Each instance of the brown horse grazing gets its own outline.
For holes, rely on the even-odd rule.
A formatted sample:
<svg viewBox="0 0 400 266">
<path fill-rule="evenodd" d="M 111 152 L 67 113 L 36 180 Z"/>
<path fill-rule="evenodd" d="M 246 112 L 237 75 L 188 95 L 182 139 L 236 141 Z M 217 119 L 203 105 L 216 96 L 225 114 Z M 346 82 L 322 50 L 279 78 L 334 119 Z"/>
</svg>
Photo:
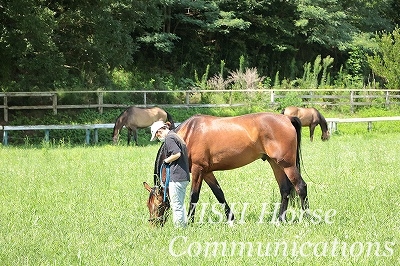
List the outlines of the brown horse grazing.
<svg viewBox="0 0 400 266">
<path fill-rule="evenodd" d="M 158 121 L 162 121 L 164 122 L 169 121 L 174 129 L 174 122 L 171 115 L 167 112 L 162 109 L 157 107 L 147 108 L 141 108 L 132 106 L 127 109 L 123 112 L 120 115 L 116 120 L 115 125 L 113 131 L 113 141 L 115 144 L 118 140 L 118 134 L 124 125 L 128 130 L 128 145 L 130 144 L 131 136 L 133 133 L 134 140 L 137 146 L 138 145 L 137 138 L 137 129 L 144 128 L 151 126 L 154 122 Z"/>
<path fill-rule="evenodd" d="M 163 188 L 160 186 L 150 187 L 145 181 L 143 184 L 146 189 L 150 192 L 149 198 L 147 204 L 150 213 L 150 217 L 149 221 L 154 225 L 159 225 L 163 226 L 166 220 L 167 216 L 165 215 L 167 211 L 170 207 L 169 200 L 163 200 L 163 196 L 164 192 Z"/>
<path fill-rule="evenodd" d="M 211 116 L 201 115 L 193 116 L 181 124 L 175 130 L 187 144 L 190 168 L 192 176 L 192 181 L 189 211 L 189 221 L 194 222 L 195 207 L 199 199 L 199 195 L 203 180 L 208 184 L 218 201 L 225 206 L 225 214 L 228 222 L 232 222 L 234 218 L 230 208 L 225 199 L 224 194 L 213 172 L 220 170 L 228 170 L 244 166 L 258 159 L 267 160 L 271 166 L 279 186 L 281 197 L 281 202 L 279 214 L 279 219 L 284 221 L 290 195 L 294 188 L 301 200 L 301 205 L 304 210 L 308 209 L 307 186 L 300 174 L 300 157 L 301 123 L 297 117 L 293 117 L 269 113 L 257 113 L 239 116 L 220 118 Z M 159 149 L 156 159 L 154 173 L 154 183 L 158 184 L 158 177 L 162 176 L 160 167 L 165 157 L 163 145 Z M 151 210 L 157 207 L 151 206 L 149 208 L 151 219 L 158 218 Z"/>
<path fill-rule="evenodd" d="M 313 108 L 301 108 L 293 106 L 289 106 L 291 107 L 286 107 L 281 113 L 281 114 L 298 117 L 300 120 L 302 124 L 302 126 L 309 126 L 310 130 L 310 141 L 313 141 L 313 138 L 315 127 L 319 124 L 321 128 L 322 132 L 322 134 L 321 139 L 324 141 L 328 140 L 330 136 L 329 134 L 328 125 L 326 120 L 324 117 L 317 109 Z"/>
</svg>

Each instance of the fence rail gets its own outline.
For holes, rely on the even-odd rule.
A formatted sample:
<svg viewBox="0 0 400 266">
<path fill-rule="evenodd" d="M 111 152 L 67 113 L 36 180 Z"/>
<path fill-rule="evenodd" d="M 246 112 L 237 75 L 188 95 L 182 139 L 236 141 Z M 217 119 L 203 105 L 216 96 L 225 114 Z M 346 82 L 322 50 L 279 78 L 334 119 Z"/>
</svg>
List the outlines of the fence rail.
<svg viewBox="0 0 400 266">
<path fill-rule="evenodd" d="M 104 129 L 113 128 L 115 124 L 93 124 L 77 125 L 73 125 L 35 125 L 13 126 L 0 126 L 0 128 L 3 132 L 3 137 L 2 144 L 6 146 L 8 143 L 8 137 L 9 131 L 30 131 L 43 130 L 45 131 L 44 140 L 49 143 L 50 130 L 86 130 L 85 141 L 86 145 L 91 143 L 90 137 L 93 130 L 94 143 L 98 143 L 98 129 Z"/>
<path fill-rule="evenodd" d="M 85 140 L 85 144 L 98 143 L 98 129 L 109 129 L 114 127 L 113 123 L 108 124 L 96 124 L 74 125 L 37 125 L 15 126 L 0 126 L 0 131 L 3 131 L 3 137 L 2 144 L 6 146 L 8 143 L 8 139 L 9 131 L 18 131 L 41 130 L 45 131 L 44 140 L 49 143 L 50 135 L 50 130 L 86 130 Z M 372 123 L 382 121 L 400 121 L 400 116 L 394 116 L 392 117 L 379 117 L 357 118 L 349 118 L 345 119 L 337 118 L 326 118 L 328 125 L 328 129 L 331 134 L 338 131 L 338 124 L 343 123 L 367 123 L 367 130 L 370 131 L 372 130 Z M 91 141 L 90 135 L 93 135 L 93 141 Z M 175 123 L 175 126 L 179 125 L 181 123 Z"/>
<path fill-rule="evenodd" d="M 329 132 L 332 133 L 338 131 L 338 124 L 341 123 L 353 123 L 362 122 L 367 123 L 367 130 L 370 131 L 372 130 L 372 124 L 373 122 L 386 121 L 400 121 L 400 116 L 393 116 L 391 117 L 377 117 L 357 118 L 326 118 L 328 125 Z"/>
<path fill-rule="evenodd" d="M 63 91 L 41 92 L 4 92 L 0 93 L 0 97 L 4 101 L 0 105 L 0 109 L 3 109 L 4 117 L 4 121 L 8 122 L 8 116 L 9 110 L 53 110 L 54 115 L 61 109 L 77 109 L 96 108 L 101 114 L 105 108 L 126 108 L 132 105 L 143 107 L 156 106 L 173 108 L 210 107 L 232 107 L 249 105 L 254 100 L 266 99 L 266 104 L 275 105 L 290 93 L 295 93 L 297 97 L 302 99 L 304 105 L 349 106 L 353 109 L 356 106 L 383 104 L 387 107 L 400 104 L 400 90 L 388 90 L 366 89 L 353 90 L 337 89 L 292 89 L 288 90 L 280 89 L 266 89 L 262 90 L 192 90 L 170 91 L 105 91 L 101 90 L 91 91 Z M 72 95 L 76 97 L 87 95 L 92 95 L 89 102 L 78 104 L 68 104 L 62 103 L 61 99 L 67 95 Z M 107 103 L 107 99 L 120 95 L 129 95 L 128 98 L 141 99 L 138 104 L 111 103 Z M 155 102 L 153 101 L 154 95 L 180 95 L 174 103 L 167 100 Z M 13 98 L 20 98 L 20 102 L 26 103 L 35 98 L 40 99 L 41 104 L 25 104 L 19 105 L 13 104 Z M 204 96 L 217 95 L 221 96 L 215 101 L 205 102 L 198 99 Z M 29 98 L 25 101 L 22 99 Z"/>
</svg>

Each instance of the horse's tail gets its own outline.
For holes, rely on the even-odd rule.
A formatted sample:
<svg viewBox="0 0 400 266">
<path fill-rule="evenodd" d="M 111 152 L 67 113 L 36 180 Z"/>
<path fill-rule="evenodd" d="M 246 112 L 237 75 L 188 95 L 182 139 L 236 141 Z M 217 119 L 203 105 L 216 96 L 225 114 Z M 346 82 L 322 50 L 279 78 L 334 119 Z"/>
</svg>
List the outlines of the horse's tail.
<svg viewBox="0 0 400 266">
<path fill-rule="evenodd" d="M 175 129 L 175 124 L 173 119 L 171 115 L 167 112 L 166 111 L 167 117 L 167 122 L 168 120 L 171 124 L 171 128 L 169 129 Z"/>
<path fill-rule="evenodd" d="M 301 159 L 301 135 L 302 125 L 300 119 L 297 117 L 291 116 L 290 119 L 292 124 L 295 128 L 296 129 L 297 141 L 296 160 L 296 165 L 300 173 Z"/>
<path fill-rule="evenodd" d="M 290 119 L 292 124 L 295 128 L 297 137 L 296 158 L 296 166 L 298 169 L 298 170 L 300 174 L 301 168 L 301 135 L 302 125 L 300 119 L 297 117 L 291 116 Z M 295 207 L 298 202 L 298 201 L 295 200 L 297 193 L 293 186 L 292 185 L 291 190 L 289 195 L 290 199 L 290 203 L 291 202 L 293 207 Z"/>
<path fill-rule="evenodd" d="M 161 184 L 160 181 L 161 172 L 160 174 L 160 168 L 166 156 L 164 152 L 164 143 L 162 143 L 157 153 L 156 158 L 154 165 L 154 186 L 157 186 Z"/>
</svg>

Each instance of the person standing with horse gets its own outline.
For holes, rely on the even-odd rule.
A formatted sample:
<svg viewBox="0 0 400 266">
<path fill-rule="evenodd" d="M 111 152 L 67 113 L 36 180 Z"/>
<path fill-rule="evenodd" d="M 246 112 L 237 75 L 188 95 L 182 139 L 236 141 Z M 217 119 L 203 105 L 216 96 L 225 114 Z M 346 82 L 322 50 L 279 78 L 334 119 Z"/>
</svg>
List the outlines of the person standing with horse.
<svg viewBox="0 0 400 266">
<path fill-rule="evenodd" d="M 170 130 L 170 122 L 165 123 L 161 121 L 157 121 L 152 124 L 151 129 L 151 141 L 158 139 L 159 141 L 164 142 L 164 146 L 166 157 L 164 163 L 169 169 L 170 176 L 168 185 L 166 180 L 165 189 L 169 188 L 169 194 L 173 217 L 173 222 L 176 227 L 186 227 L 187 223 L 186 213 L 186 209 L 184 205 L 184 201 L 187 187 L 190 181 L 189 166 L 188 154 L 186 144 L 182 138 L 174 132 Z"/>
</svg>

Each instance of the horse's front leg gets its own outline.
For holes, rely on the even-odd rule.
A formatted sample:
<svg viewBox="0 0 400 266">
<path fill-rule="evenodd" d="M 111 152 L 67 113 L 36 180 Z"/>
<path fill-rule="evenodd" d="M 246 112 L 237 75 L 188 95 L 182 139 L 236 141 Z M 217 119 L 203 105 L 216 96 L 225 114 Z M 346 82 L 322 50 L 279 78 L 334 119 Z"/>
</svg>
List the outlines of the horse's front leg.
<svg viewBox="0 0 400 266">
<path fill-rule="evenodd" d="M 309 128 L 310 130 L 310 141 L 313 141 L 313 137 L 316 126 L 316 124 L 310 124 Z"/>
<path fill-rule="evenodd" d="M 205 175 L 204 179 L 209 186 L 215 196 L 220 204 L 224 205 L 226 218 L 227 218 L 228 223 L 233 223 L 234 219 L 234 215 L 226 201 L 224 194 L 220 186 L 213 173 L 214 172 L 211 172 L 206 175 Z"/>
<path fill-rule="evenodd" d="M 202 176 L 202 172 L 200 168 L 195 166 L 192 166 L 191 170 L 192 176 L 192 178 L 191 183 L 192 181 L 190 196 L 190 201 L 188 213 L 188 222 L 193 224 L 194 220 L 195 210 L 199 199 L 200 191 L 202 184 L 203 177 Z"/>
<path fill-rule="evenodd" d="M 126 129 L 128 129 L 127 140 L 127 144 L 129 147 L 130 144 L 132 132 L 132 129 L 128 128 Z"/>
</svg>

